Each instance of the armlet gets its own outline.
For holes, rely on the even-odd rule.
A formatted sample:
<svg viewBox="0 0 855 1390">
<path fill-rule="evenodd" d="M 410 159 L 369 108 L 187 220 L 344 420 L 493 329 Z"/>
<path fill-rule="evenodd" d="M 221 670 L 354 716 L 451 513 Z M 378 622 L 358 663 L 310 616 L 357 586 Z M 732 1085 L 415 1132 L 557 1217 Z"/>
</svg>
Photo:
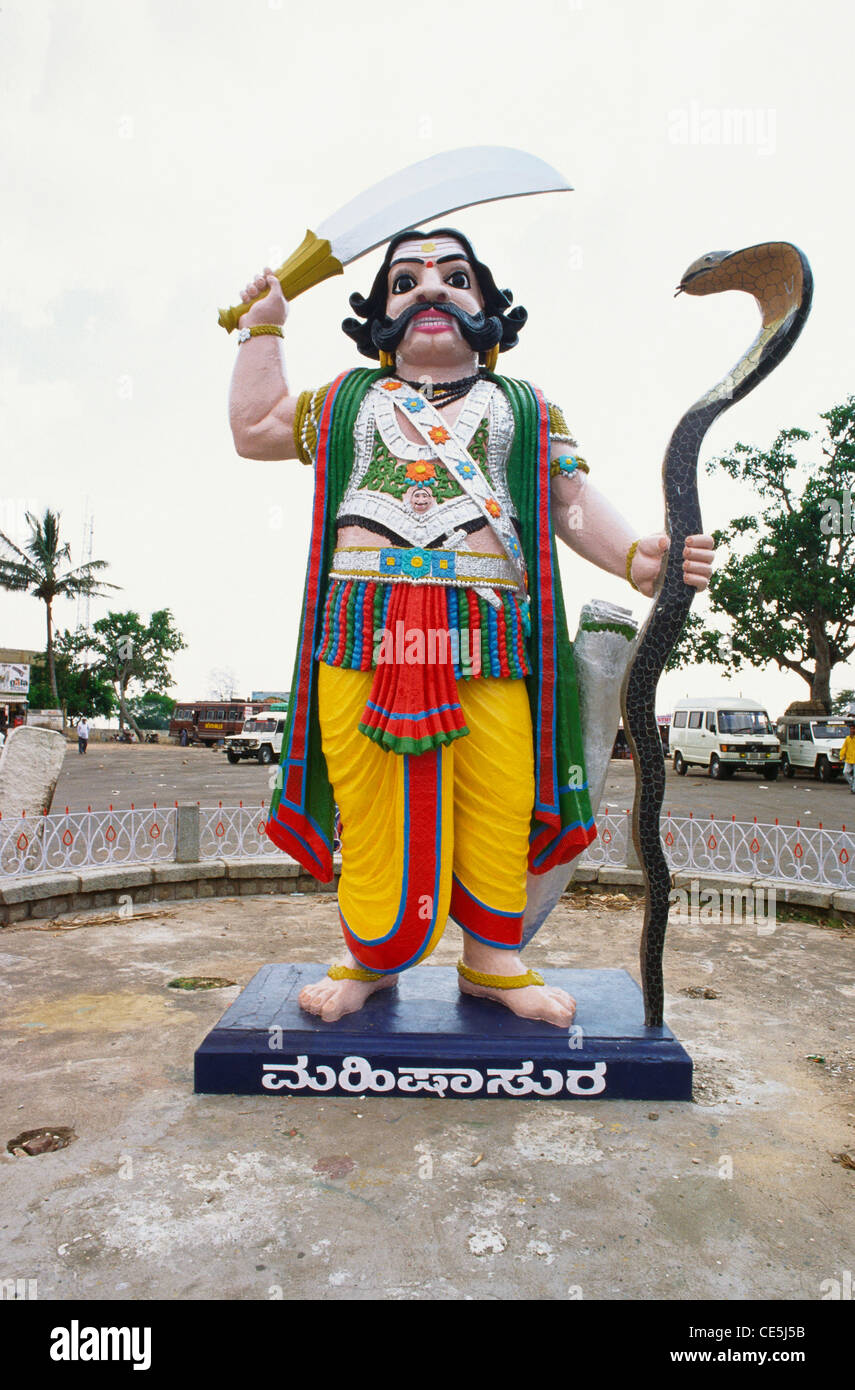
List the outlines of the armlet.
<svg viewBox="0 0 855 1390">
<path fill-rule="evenodd" d="M 585 473 L 591 472 L 587 463 L 581 456 L 564 454 L 553 459 L 550 464 L 550 478 L 561 476 L 571 476 L 578 470 Z"/>
<path fill-rule="evenodd" d="M 298 397 L 293 429 L 297 456 L 302 463 L 309 466 L 314 464 L 317 448 L 319 424 L 325 399 L 331 382 L 314 391 L 303 391 Z"/>
</svg>

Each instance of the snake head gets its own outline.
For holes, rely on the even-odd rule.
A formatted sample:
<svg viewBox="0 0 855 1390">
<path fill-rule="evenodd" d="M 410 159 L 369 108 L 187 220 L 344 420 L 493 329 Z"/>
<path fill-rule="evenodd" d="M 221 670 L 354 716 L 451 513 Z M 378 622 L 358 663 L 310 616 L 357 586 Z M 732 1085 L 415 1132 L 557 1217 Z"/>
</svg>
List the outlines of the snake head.
<svg viewBox="0 0 855 1390">
<path fill-rule="evenodd" d="M 714 292 L 725 287 L 715 283 L 713 278 L 715 270 L 734 253 L 728 251 L 714 251 L 701 256 L 692 263 L 683 274 L 675 293 L 675 297 L 681 293 L 700 295 Z"/>
<path fill-rule="evenodd" d="M 694 261 L 683 274 L 677 292 L 700 296 L 728 290 L 738 290 L 751 294 L 758 303 L 764 327 L 778 323 L 795 309 L 809 307 L 812 285 L 810 269 L 805 258 L 796 246 L 785 242 L 772 242 L 754 245 L 734 252 L 718 251 L 708 253 Z"/>
</svg>

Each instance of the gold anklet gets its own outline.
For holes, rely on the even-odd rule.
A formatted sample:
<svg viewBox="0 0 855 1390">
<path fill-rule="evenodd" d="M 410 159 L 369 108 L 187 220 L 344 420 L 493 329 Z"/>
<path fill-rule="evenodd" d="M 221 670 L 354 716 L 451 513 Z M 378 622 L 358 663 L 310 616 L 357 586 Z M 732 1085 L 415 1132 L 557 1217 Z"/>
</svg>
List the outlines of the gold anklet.
<svg viewBox="0 0 855 1390">
<path fill-rule="evenodd" d="M 520 976 L 505 976 L 493 975 L 474 970 L 460 960 L 457 965 L 458 973 L 470 983 L 500 989 L 512 989 L 525 987 L 529 985 L 543 986 L 546 981 L 536 970 L 530 969 Z"/>
<path fill-rule="evenodd" d="M 371 982 L 383 979 L 384 975 L 371 972 L 361 967 L 351 967 L 343 965 L 332 965 L 327 972 L 329 978 L 335 981 L 340 980 L 353 980 L 363 982 Z"/>
</svg>

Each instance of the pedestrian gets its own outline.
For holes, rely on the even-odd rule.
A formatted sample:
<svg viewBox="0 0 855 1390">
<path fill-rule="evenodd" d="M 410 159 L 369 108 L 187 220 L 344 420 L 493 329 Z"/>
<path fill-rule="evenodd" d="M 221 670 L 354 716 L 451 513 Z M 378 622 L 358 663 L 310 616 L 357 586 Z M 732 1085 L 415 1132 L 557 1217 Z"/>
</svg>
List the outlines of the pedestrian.
<svg viewBox="0 0 855 1390">
<path fill-rule="evenodd" d="M 845 778 L 849 784 L 851 793 L 855 794 L 855 721 L 849 721 L 849 733 L 841 748 L 840 755 Z"/>
<path fill-rule="evenodd" d="M 85 715 L 80 718 L 77 725 L 76 731 L 78 742 L 78 750 L 81 755 L 86 754 L 89 736 L 89 725 Z"/>
</svg>

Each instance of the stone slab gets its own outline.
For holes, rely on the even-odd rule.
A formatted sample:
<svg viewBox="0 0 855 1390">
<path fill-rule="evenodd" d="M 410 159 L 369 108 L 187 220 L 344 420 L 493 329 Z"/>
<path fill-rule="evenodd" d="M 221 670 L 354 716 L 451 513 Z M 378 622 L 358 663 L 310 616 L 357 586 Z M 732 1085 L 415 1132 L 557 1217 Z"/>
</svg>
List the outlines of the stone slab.
<svg viewBox="0 0 855 1390">
<path fill-rule="evenodd" d="M 359 1013 L 330 1024 L 303 1012 L 297 1003 L 300 989 L 327 973 L 324 964 L 266 965 L 254 976 L 195 1053 L 195 1089 L 198 1093 L 369 1097 L 374 1095 L 503 1098 L 691 1100 L 693 1062 L 668 1028 L 645 1027 L 641 990 L 624 970 L 550 970 L 549 981 L 570 991 L 578 1002 L 577 1018 L 569 1031 L 519 1018 L 490 1001 L 461 996 L 453 967 L 428 967 L 405 972 L 397 988 L 373 995 Z"/>
<path fill-rule="evenodd" d="M 223 861 L 213 860 L 193 863 L 177 863 L 171 862 L 157 863 L 152 866 L 153 880 L 155 884 L 224 878 L 226 874 L 226 867 Z"/>
<path fill-rule="evenodd" d="M 811 906 L 826 909 L 831 907 L 834 890 L 829 887 L 823 887 L 800 883 L 796 884 L 784 884 L 778 882 L 771 885 L 774 889 L 777 901 L 790 904 Z"/>
<path fill-rule="evenodd" d="M 67 744 L 62 734 L 51 729 L 23 725 L 10 730 L 0 752 L 0 812 L 11 819 L 24 813 L 31 818 L 50 811 Z"/>
<path fill-rule="evenodd" d="M 297 862 L 280 854 L 275 857 L 254 858 L 237 861 L 226 861 L 226 873 L 230 879 L 261 878 L 280 878 L 299 877 L 303 871 Z"/>
<path fill-rule="evenodd" d="M 107 890 L 145 886 L 151 884 L 153 875 L 151 866 L 138 864 L 123 866 L 107 866 L 99 868 L 86 868 L 81 870 L 79 877 L 79 887 L 81 892 L 101 892 Z"/>
<path fill-rule="evenodd" d="M 77 874 L 65 873 L 54 873 L 21 878 L 12 878 L 0 880 L 0 902 L 7 904 L 38 901 L 44 899 L 73 894 L 80 890 L 80 878 Z"/>
<path fill-rule="evenodd" d="M 855 913 L 855 891 L 834 891 L 832 898 L 833 907 L 837 910 L 850 913 Z"/>
<path fill-rule="evenodd" d="M 739 889 L 750 889 L 754 886 L 760 886 L 748 875 L 731 874 L 725 873 L 717 874 L 706 871 L 698 871 L 680 870 L 672 874 L 672 886 L 688 889 L 697 883 L 699 890 L 719 890 L 728 887 Z"/>
<path fill-rule="evenodd" d="M 599 867 L 598 879 L 600 883 L 620 885 L 643 885 L 644 879 L 642 870 L 618 866 L 603 865 Z"/>
</svg>

